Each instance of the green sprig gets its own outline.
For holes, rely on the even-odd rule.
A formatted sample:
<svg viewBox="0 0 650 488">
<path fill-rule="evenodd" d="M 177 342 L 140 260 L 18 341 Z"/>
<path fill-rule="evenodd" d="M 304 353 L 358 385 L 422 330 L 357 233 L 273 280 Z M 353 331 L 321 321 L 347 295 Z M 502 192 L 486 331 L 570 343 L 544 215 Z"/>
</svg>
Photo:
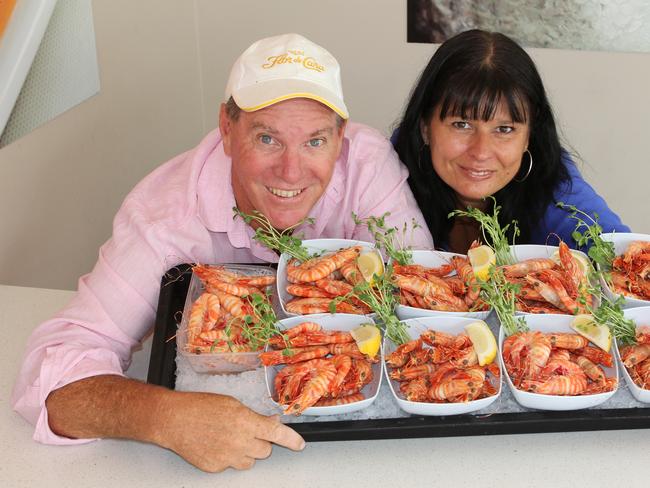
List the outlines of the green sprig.
<svg viewBox="0 0 650 488">
<path fill-rule="evenodd" d="M 399 320 L 395 314 L 395 310 L 397 306 L 396 294 L 397 289 L 392 282 L 392 276 L 393 270 L 392 265 L 388 264 L 381 276 L 374 274 L 372 280 L 372 284 L 364 280 L 354 286 L 352 291 L 344 296 L 338 297 L 331 302 L 330 307 L 330 311 L 334 314 L 336 307 L 336 303 L 349 299 L 353 297 L 362 302 L 376 314 L 378 319 L 378 325 L 383 332 L 385 337 L 387 337 L 397 345 L 401 345 L 411 339 L 404 324 Z"/>
<path fill-rule="evenodd" d="M 614 246 L 612 242 L 603 240 L 601 236 L 603 229 L 598 223 L 599 216 L 595 212 L 593 218 L 585 212 L 579 209 L 573 205 L 569 205 L 562 202 L 556 202 L 557 206 L 569 212 L 569 216 L 576 221 L 576 227 L 572 234 L 573 238 L 580 247 L 585 247 L 590 246 L 587 254 L 592 260 L 592 261 L 600 266 L 603 278 L 609 283 L 611 283 L 611 278 L 609 274 L 615 255 Z"/>
<path fill-rule="evenodd" d="M 243 337 L 250 343 L 253 350 L 257 350 L 261 349 L 268 344 L 272 337 L 279 335 L 284 335 L 278 329 L 276 325 L 278 321 L 277 317 L 270 303 L 270 297 L 268 294 L 262 295 L 258 293 L 254 293 L 243 298 L 252 306 L 253 314 L 248 314 L 243 317 L 242 332 Z"/>
<path fill-rule="evenodd" d="M 637 344 L 636 333 L 636 324 L 630 319 L 625 318 L 623 311 L 624 298 L 619 296 L 616 300 L 611 300 L 602 294 L 600 306 L 591 312 L 597 323 L 607 325 L 615 338 L 623 344 Z"/>
<path fill-rule="evenodd" d="M 623 344 L 636 344 L 636 324 L 631 320 L 624 317 L 623 310 L 624 298 L 620 296 L 612 301 L 603 291 L 601 284 L 600 278 L 608 279 L 610 274 L 603 270 L 601 265 L 599 271 L 592 266 L 588 274 L 587 286 L 585 295 L 592 295 L 599 303 L 598 307 L 588 304 L 581 296 L 581 301 L 586 307 L 593 317 L 596 323 L 607 326 L 610 330 L 613 336 Z"/>
<path fill-rule="evenodd" d="M 304 223 L 313 224 L 314 218 L 307 218 L 288 228 L 280 231 L 274 228 L 267 217 L 263 214 L 255 210 L 251 214 L 247 214 L 241 211 L 237 208 L 233 206 L 234 218 L 240 217 L 249 225 L 256 223 L 258 226 L 255 231 L 254 239 L 270 249 L 287 254 L 303 262 L 313 257 L 302 244 L 302 236 L 293 236 L 292 234 L 295 229 Z"/>
<path fill-rule="evenodd" d="M 400 265 L 404 265 L 412 263 L 412 251 L 410 247 L 406 245 L 406 237 L 409 230 L 409 224 L 405 222 L 401 230 L 396 227 L 386 228 L 386 218 L 391 215 L 388 211 L 380 217 L 376 217 L 372 216 L 365 219 L 361 219 L 353 212 L 352 217 L 356 225 L 365 225 L 375 240 L 377 246 L 385 252 L 387 256 Z M 413 218 L 410 224 L 410 231 L 411 235 L 420 225 Z"/>
<path fill-rule="evenodd" d="M 502 269 L 492 265 L 489 274 L 490 278 L 486 281 L 478 280 L 481 290 L 481 298 L 494 309 L 507 337 L 515 333 L 529 330 L 524 318 L 515 316 L 516 310 L 516 297 L 520 290 L 520 285 L 508 282 Z"/>
<path fill-rule="evenodd" d="M 495 198 L 490 196 L 489 198 L 493 200 L 493 212 L 491 216 L 476 208 L 468 207 L 466 211 L 460 210 L 455 210 L 448 214 L 448 218 L 458 216 L 469 217 L 474 219 L 480 223 L 485 242 L 493 249 L 495 254 L 496 264 L 500 266 L 514 263 L 514 259 L 511 252 L 506 233 L 510 226 L 513 225 L 513 246 L 514 244 L 514 239 L 520 232 L 517 226 L 517 221 L 513 220 L 511 223 L 501 227 L 498 217 L 501 207 L 497 205 Z"/>
</svg>

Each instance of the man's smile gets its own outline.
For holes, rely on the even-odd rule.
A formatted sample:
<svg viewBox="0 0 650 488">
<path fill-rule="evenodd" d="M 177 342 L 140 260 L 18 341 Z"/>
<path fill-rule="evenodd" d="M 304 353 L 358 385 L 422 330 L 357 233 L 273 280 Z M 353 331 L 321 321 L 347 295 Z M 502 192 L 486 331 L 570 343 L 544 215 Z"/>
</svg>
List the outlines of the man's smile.
<svg viewBox="0 0 650 488">
<path fill-rule="evenodd" d="M 277 188 L 270 187 L 266 187 L 267 190 L 274 195 L 283 198 L 292 198 L 300 194 L 305 189 L 299 189 L 285 190 Z"/>
</svg>

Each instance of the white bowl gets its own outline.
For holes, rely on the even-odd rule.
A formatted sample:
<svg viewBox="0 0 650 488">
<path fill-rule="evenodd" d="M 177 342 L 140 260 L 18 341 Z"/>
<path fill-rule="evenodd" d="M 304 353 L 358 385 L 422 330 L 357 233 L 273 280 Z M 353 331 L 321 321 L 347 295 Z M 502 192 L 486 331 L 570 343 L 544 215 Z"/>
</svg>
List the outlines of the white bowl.
<svg viewBox="0 0 650 488">
<path fill-rule="evenodd" d="M 261 365 L 258 357 L 259 351 L 252 352 L 204 353 L 197 354 L 184 350 L 187 343 L 187 325 L 193 303 L 205 290 L 202 281 L 193 273 L 191 277 L 180 325 L 176 335 L 177 349 L 180 355 L 186 358 L 194 371 L 198 373 L 221 374 L 237 373 L 255 369 Z M 275 270 L 269 266 L 253 265 L 232 265 L 221 265 L 227 270 L 244 275 L 275 275 Z"/>
<path fill-rule="evenodd" d="M 375 245 L 369 242 L 344 239 L 313 239 L 302 241 L 302 245 L 311 253 L 319 252 L 323 251 L 328 252 L 336 251 L 342 248 L 352 247 L 357 245 L 362 247 L 362 252 L 376 250 Z M 286 311 L 286 303 L 295 297 L 287 292 L 286 288 L 289 283 L 287 279 L 286 266 L 291 257 L 284 253 L 280 257 L 278 264 L 277 281 L 277 293 L 283 313 L 289 317 L 294 317 L 300 315 Z"/>
<path fill-rule="evenodd" d="M 315 314 L 313 315 L 287 318 L 278 322 L 278 329 L 288 329 L 306 321 L 318 323 L 324 330 L 332 330 L 349 331 L 363 324 L 375 324 L 370 317 L 352 314 Z M 380 362 L 372 364 L 373 380 L 361 390 L 365 398 L 360 401 L 343 405 L 327 406 L 318 407 L 314 406 L 306 408 L 300 415 L 338 415 L 352 412 L 366 408 L 374 402 L 378 395 L 382 377 L 382 368 Z M 268 394 L 279 409 L 284 408 L 278 403 L 274 401 L 274 381 L 276 374 L 286 365 L 277 365 L 275 366 L 265 366 L 265 376 Z"/>
<path fill-rule="evenodd" d="M 435 403 L 417 402 L 405 400 L 399 391 L 399 382 L 390 378 L 388 369 L 384 358 L 394 351 L 397 346 L 385 337 L 383 351 L 382 362 L 389 386 L 394 398 L 402 410 L 412 414 L 418 415 L 441 416 L 462 414 L 479 410 L 485 408 L 496 400 L 501 392 L 502 383 L 500 378 L 497 393 L 489 397 L 467 402 L 449 403 Z M 408 327 L 408 334 L 413 339 L 419 338 L 421 333 L 428 329 L 432 329 L 456 335 L 463 332 L 466 325 L 477 321 L 477 318 L 442 316 L 409 319 L 402 322 Z"/>
<path fill-rule="evenodd" d="M 650 241 L 650 235 L 646 234 L 632 233 L 605 233 L 600 235 L 603 240 L 611 242 L 614 244 L 614 251 L 617 256 L 622 255 L 626 250 L 629 244 L 634 241 Z M 650 300 L 645 300 L 624 296 L 625 303 L 623 308 L 628 308 L 650 306 Z M 606 296 L 611 299 L 615 299 L 620 295 L 612 291 L 604 280 L 601 277 L 601 285 Z"/>
<path fill-rule="evenodd" d="M 529 259 L 551 258 L 553 254 L 559 251 L 559 246 L 554 246 L 531 244 L 526 244 L 522 245 L 518 245 L 510 246 L 512 255 L 516 263 Z M 588 256 L 580 250 L 571 249 L 571 253 L 577 253 L 585 257 L 585 259 L 589 260 Z M 522 311 L 517 311 L 515 315 L 540 315 Z"/>
<path fill-rule="evenodd" d="M 490 311 L 468 312 L 455 312 L 432 310 L 413 307 L 406 305 L 399 304 L 396 308 L 396 315 L 400 320 L 404 320 L 413 318 L 437 316 L 464 317 L 469 317 L 478 320 L 483 320 L 488 316 Z M 441 251 L 429 250 L 413 250 L 413 263 L 428 267 L 439 267 L 449 263 L 452 256 L 459 256 L 466 257 L 465 255 Z"/>
<path fill-rule="evenodd" d="M 516 388 L 512 382 L 505 366 L 502 354 L 503 341 L 505 340 L 505 334 L 502 326 L 499 335 L 499 355 L 503 373 L 516 401 L 524 407 L 543 410 L 566 411 L 593 407 L 606 401 L 615 393 L 616 389 L 612 391 L 598 394 L 570 396 L 549 395 L 527 392 Z M 569 315 L 541 314 L 534 315 L 528 314 L 524 318 L 531 331 L 540 331 L 546 333 L 576 333 L 569 325 L 574 317 Z M 608 378 L 613 376 L 619 379 L 617 364 L 615 360 L 612 368 L 601 366 Z"/>
<path fill-rule="evenodd" d="M 616 356 L 620 364 L 622 375 L 626 382 L 630 391 L 636 400 L 646 403 L 650 403 L 650 389 L 645 389 L 638 386 L 632 379 L 622 361 L 619 349 L 618 342 L 616 342 Z M 624 310 L 624 316 L 629 319 L 633 320 L 637 326 L 646 325 L 650 326 L 650 306 L 638 307 Z"/>
</svg>

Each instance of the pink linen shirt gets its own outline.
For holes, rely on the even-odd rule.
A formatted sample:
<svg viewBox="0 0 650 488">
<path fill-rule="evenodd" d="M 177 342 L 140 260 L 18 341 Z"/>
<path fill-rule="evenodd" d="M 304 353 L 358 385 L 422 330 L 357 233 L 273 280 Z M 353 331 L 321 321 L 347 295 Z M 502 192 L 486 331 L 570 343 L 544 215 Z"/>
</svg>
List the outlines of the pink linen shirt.
<svg viewBox="0 0 650 488">
<path fill-rule="evenodd" d="M 50 430 L 45 402 L 50 392 L 67 384 L 87 377 L 104 374 L 122 375 L 129 365 L 132 351 L 152 327 L 155 315 L 161 277 L 169 268 L 184 262 L 217 263 L 278 262 L 278 255 L 251 239 L 255 231 L 239 218 L 233 219 L 234 196 L 231 185 L 231 159 L 224 154 L 219 130 L 214 130 L 196 147 L 162 165 L 142 180 L 125 199 L 114 220 L 113 235 L 100 249 L 98 260 L 92 272 L 80 278 L 77 292 L 68 305 L 51 319 L 40 325 L 30 337 L 21 371 L 15 383 L 12 398 L 13 408 L 35 426 L 34 440 L 51 444 L 70 444 L 87 442 L 92 439 L 71 439 L 58 436 Z M 387 140 L 378 131 L 359 124 L 348 123 L 342 148 L 328 187 L 310 212 L 316 223 L 296 230 L 306 238 L 332 237 L 373 241 L 365 226 L 356 226 L 351 217 L 352 211 L 362 218 L 390 213 L 389 226 L 400 226 L 414 218 L 421 227 L 408 237 L 413 248 L 433 248 L 432 239 L 406 181 L 408 174 Z"/>
</svg>

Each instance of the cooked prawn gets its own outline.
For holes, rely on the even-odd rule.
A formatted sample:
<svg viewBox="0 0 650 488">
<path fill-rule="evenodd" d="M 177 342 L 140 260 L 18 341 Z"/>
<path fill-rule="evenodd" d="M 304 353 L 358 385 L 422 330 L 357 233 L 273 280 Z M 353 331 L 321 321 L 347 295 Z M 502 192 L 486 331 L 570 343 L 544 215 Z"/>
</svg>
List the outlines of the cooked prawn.
<svg viewBox="0 0 650 488">
<path fill-rule="evenodd" d="M 322 346 L 318 346 L 316 347 L 304 347 L 305 351 L 301 348 L 295 347 L 288 350 L 276 350 L 263 352 L 258 355 L 263 365 L 268 366 L 282 364 L 292 364 L 313 359 L 325 357 L 329 354 L 329 348 Z"/>
<path fill-rule="evenodd" d="M 480 367 L 475 367 L 462 370 L 458 370 L 444 379 L 444 380 L 432 386 L 429 391 L 429 396 L 435 400 L 462 401 L 471 401 L 481 393 L 486 376 L 484 368 Z"/>
<path fill-rule="evenodd" d="M 510 265 L 502 266 L 504 273 L 508 277 L 524 277 L 530 273 L 547 269 L 552 269 L 557 266 L 554 261 L 548 258 L 537 258 L 535 259 L 529 259 Z"/>
<path fill-rule="evenodd" d="M 601 349 L 588 345 L 581 349 L 573 350 L 576 355 L 584 356 L 591 361 L 597 364 L 601 364 L 608 367 L 613 367 L 613 358 L 612 354 Z"/>
<path fill-rule="evenodd" d="M 588 346 L 589 342 L 586 338 L 582 336 L 577 334 L 565 333 L 553 333 L 548 335 L 552 348 L 571 349 L 580 349 L 584 348 Z"/>
<path fill-rule="evenodd" d="M 290 281 L 296 283 L 301 283 L 314 282 L 327 276 L 336 270 L 342 267 L 345 263 L 350 261 L 359 256 L 361 250 L 361 246 L 353 246 L 328 255 L 313 259 L 298 267 L 292 259 L 287 265 L 287 275 Z"/>
<path fill-rule="evenodd" d="M 327 278 L 315 281 L 316 287 L 325 291 L 331 295 L 329 296 L 341 296 L 345 295 L 349 293 L 353 290 L 353 286 L 346 282 L 345 281 L 328 279 Z"/>
<path fill-rule="evenodd" d="M 330 312 L 330 305 L 333 299 L 329 298 L 303 298 L 290 300 L 285 307 L 288 312 L 299 314 L 305 314 L 326 313 Z M 363 314 L 361 310 L 353 305 L 345 302 L 338 302 L 335 307 L 337 312 L 342 313 Z"/>
<path fill-rule="evenodd" d="M 404 381 L 400 383 L 400 390 L 408 401 L 423 402 L 428 402 L 429 398 L 428 391 L 431 386 L 429 376 L 425 375 L 426 376 L 421 376 L 409 381 Z"/>
<path fill-rule="evenodd" d="M 467 288 L 467 292 L 465 296 L 465 303 L 470 307 L 474 305 L 480 294 L 480 288 L 471 265 L 469 259 L 456 256 L 452 256 L 452 263 L 454 266 L 458 275 L 463 281 Z"/>
<path fill-rule="evenodd" d="M 422 339 L 416 339 L 408 342 L 404 343 L 397 347 L 395 351 L 386 356 L 386 362 L 391 366 L 395 368 L 401 367 L 405 365 L 409 358 L 409 354 L 414 351 L 421 350 L 422 348 Z"/>
<path fill-rule="evenodd" d="M 594 381 L 600 384 L 604 383 L 606 380 L 606 376 L 603 370 L 597 365 L 584 356 L 578 356 L 575 356 L 575 361 L 589 378 Z"/>
<path fill-rule="evenodd" d="M 333 298 L 332 294 L 327 292 L 323 289 L 313 285 L 304 284 L 291 284 L 287 285 L 286 290 L 288 293 L 294 296 L 309 298 Z"/>
<path fill-rule="evenodd" d="M 548 337 L 544 334 L 538 331 L 531 331 L 513 334 L 504 340 L 502 351 L 504 362 L 508 370 L 516 381 L 523 377 L 536 377 L 547 362 L 551 352 L 551 343 Z"/>
<path fill-rule="evenodd" d="M 347 404 L 354 403 L 364 400 L 365 396 L 361 393 L 356 393 L 348 395 L 329 399 L 320 399 L 317 403 L 313 405 L 317 407 L 324 406 L 334 406 L 343 405 Z"/>
<path fill-rule="evenodd" d="M 334 355 L 332 360 L 336 368 L 336 374 L 329 387 L 329 393 L 334 397 L 338 396 L 342 388 L 344 381 L 352 367 L 352 360 L 350 356 L 344 355 Z"/>
<path fill-rule="evenodd" d="M 193 304 L 191 309 L 187 327 L 187 343 L 192 344 L 197 336 L 202 331 L 209 297 L 212 296 L 208 293 L 203 293 Z"/>
<path fill-rule="evenodd" d="M 363 277 L 355 261 L 353 259 L 341 266 L 340 271 L 345 280 L 353 286 L 358 284 L 363 281 Z"/>
<path fill-rule="evenodd" d="M 580 376 L 552 376 L 545 381 L 531 380 L 523 380 L 520 386 L 524 389 L 535 393 L 553 395 L 578 395 L 584 392 L 587 388 L 587 380 L 585 375 Z"/>
<path fill-rule="evenodd" d="M 422 364 L 422 365 L 397 369 L 394 370 L 389 373 L 390 378 L 401 381 L 407 380 L 411 380 L 417 377 L 421 376 L 425 374 L 430 374 L 436 372 L 437 366 L 433 364 Z"/>
<path fill-rule="evenodd" d="M 650 344 L 638 344 L 640 345 L 627 346 L 621 349 L 621 358 L 625 366 L 629 368 L 634 366 L 650 357 Z"/>
<path fill-rule="evenodd" d="M 298 415 L 307 408 L 313 405 L 328 392 L 329 386 L 336 375 L 336 368 L 332 361 L 321 359 L 313 359 L 303 363 L 297 369 L 298 372 L 304 369 L 309 370 L 310 376 L 305 385 L 297 396 L 285 409 L 285 413 Z"/>
</svg>

